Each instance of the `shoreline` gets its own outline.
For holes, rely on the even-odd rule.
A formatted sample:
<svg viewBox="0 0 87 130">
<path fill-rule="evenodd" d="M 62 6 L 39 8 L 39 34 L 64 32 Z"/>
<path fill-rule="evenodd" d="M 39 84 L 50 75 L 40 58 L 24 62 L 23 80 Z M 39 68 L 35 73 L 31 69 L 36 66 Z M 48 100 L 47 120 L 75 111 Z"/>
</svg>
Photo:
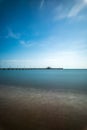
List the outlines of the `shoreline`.
<svg viewBox="0 0 87 130">
<path fill-rule="evenodd" d="M 26 89 L 10 87 L 6 88 L 0 87 L 0 125 L 3 130 L 22 130 L 26 129 L 33 130 L 59 130 L 57 129 L 66 130 L 86 130 L 87 124 L 87 95 L 71 92 L 62 92 L 54 91 L 56 92 L 50 91 L 46 91 L 35 89 Z"/>
</svg>

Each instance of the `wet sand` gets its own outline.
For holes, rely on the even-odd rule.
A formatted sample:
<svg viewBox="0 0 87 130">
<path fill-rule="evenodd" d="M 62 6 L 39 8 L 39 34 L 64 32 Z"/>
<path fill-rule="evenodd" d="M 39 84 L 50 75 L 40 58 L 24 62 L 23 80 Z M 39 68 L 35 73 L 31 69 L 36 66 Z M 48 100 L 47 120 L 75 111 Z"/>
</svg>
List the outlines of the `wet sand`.
<svg viewBox="0 0 87 130">
<path fill-rule="evenodd" d="M 75 92 L 66 92 L 58 90 L 53 91 L 49 90 L 50 91 L 35 89 L 26 89 L 11 87 L 0 87 L 0 130 L 87 130 L 87 95 L 80 92 L 81 93 Z"/>
</svg>

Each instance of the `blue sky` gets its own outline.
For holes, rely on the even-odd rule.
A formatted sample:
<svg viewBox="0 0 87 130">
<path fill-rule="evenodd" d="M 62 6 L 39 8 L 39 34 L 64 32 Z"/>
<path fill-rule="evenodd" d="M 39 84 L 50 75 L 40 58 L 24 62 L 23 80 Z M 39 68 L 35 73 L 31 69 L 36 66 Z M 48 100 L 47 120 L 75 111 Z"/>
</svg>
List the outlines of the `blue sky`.
<svg viewBox="0 0 87 130">
<path fill-rule="evenodd" d="M 45 67 L 49 66 L 54 67 L 75 68 L 87 68 L 87 0 L 0 0 L 0 67 Z"/>
</svg>

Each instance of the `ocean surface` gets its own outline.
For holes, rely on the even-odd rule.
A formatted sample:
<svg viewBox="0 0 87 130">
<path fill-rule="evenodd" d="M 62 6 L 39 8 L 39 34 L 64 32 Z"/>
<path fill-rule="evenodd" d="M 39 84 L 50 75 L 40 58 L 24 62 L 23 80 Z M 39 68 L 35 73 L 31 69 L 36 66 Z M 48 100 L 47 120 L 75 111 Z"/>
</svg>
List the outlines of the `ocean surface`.
<svg viewBox="0 0 87 130">
<path fill-rule="evenodd" d="M 0 70 L 0 130 L 87 130 L 87 70 L 69 70 L 66 69 L 62 70 Z"/>
<path fill-rule="evenodd" d="M 85 70 L 77 69 L 66 69 L 64 70 L 0 70 L 0 85 L 7 86 L 13 86 L 18 87 L 16 86 L 27 88 L 25 87 L 29 88 L 33 88 L 38 89 L 36 88 L 45 89 L 57 89 L 72 90 L 85 91 L 86 93 L 87 89 L 87 70 L 83 69 Z"/>
</svg>

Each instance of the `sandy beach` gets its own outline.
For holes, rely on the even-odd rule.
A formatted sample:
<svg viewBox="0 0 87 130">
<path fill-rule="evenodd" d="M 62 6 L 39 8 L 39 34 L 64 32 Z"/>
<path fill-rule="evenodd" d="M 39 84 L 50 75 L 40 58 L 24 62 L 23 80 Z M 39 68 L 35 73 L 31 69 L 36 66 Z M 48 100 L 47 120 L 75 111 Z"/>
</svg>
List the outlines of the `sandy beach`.
<svg viewBox="0 0 87 130">
<path fill-rule="evenodd" d="M 0 130 L 87 130 L 87 95 L 82 93 L 72 92 L 67 92 L 55 90 L 56 91 L 49 91 L 37 89 L 23 89 L 19 87 L 18 88 L 12 87 L 2 87 L 1 85 L 0 90 Z"/>
</svg>

